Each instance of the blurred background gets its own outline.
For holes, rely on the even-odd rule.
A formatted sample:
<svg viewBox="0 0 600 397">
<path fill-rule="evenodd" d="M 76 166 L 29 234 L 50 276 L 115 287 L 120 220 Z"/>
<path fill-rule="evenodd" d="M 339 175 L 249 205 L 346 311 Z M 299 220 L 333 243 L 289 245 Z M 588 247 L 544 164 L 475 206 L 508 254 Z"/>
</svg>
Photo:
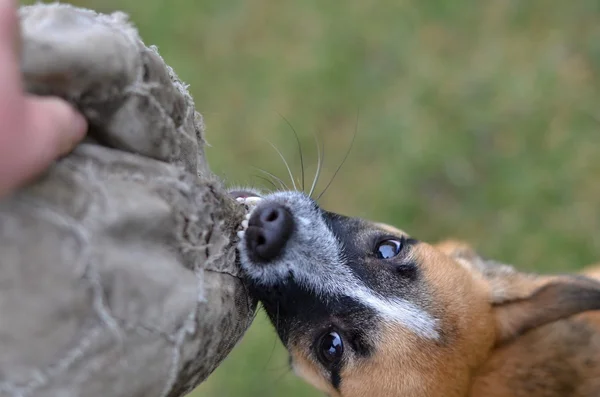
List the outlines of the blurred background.
<svg viewBox="0 0 600 397">
<path fill-rule="evenodd" d="M 600 1 L 578 0 L 550 3 L 546 0 L 347 0 L 343 1 L 237 0 L 77 0 L 72 3 L 105 12 L 122 9 L 130 14 L 146 44 L 156 44 L 164 58 L 190 87 L 207 126 L 208 156 L 212 168 L 230 184 L 267 186 L 253 166 L 263 168 L 285 179 L 286 172 L 276 152 L 267 144 L 266 138 L 278 146 L 300 178 L 298 148 L 285 116 L 301 137 L 308 184 L 317 164 L 314 136 L 317 132 L 325 144 L 325 163 L 319 190 L 324 188 L 357 132 L 356 141 L 348 160 L 320 202 L 329 210 L 395 224 L 421 240 L 433 241 L 448 236 L 470 240 L 484 255 L 536 271 L 574 271 L 600 258 Z M 289 372 L 286 353 L 261 312 L 255 323 L 224 364 L 192 396 L 214 397 L 279 396 L 295 397 L 320 395 Z"/>
</svg>

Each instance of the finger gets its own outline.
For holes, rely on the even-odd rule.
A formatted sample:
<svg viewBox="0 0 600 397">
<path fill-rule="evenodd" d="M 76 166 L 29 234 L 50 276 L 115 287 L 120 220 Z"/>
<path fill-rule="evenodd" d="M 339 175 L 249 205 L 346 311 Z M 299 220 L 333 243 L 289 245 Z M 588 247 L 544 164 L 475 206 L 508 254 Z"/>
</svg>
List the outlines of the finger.
<svg viewBox="0 0 600 397">
<path fill-rule="evenodd" d="M 15 1 L 13 0 L 0 0 L 0 88 L 4 91 L 5 95 L 0 96 L 3 98 L 8 98 L 7 93 L 13 94 L 22 92 L 21 85 L 20 61 L 18 53 L 19 49 L 18 41 L 20 38 L 18 33 L 19 27 Z"/>
<path fill-rule="evenodd" d="M 18 133 L 18 138 L 15 133 L 13 137 L 2 150 L 0 158 L 0 196 L 20 186 L 36 177 L 42 172 L 54 161 L 61 156 L 71 151 L 83 138 L 87 129 L 87 121 L 70 105 L 61 99 L 52 97 L 37 97 L 29 96 L 25 110 L 25 122 Z"/>
<path fill-rule="evenodd" d="M 31 95 L 27 97 L 26 110 L 27 124 L 26 128 L 31 131 L 29 135 L 32 139 L 29 143 L 33 150 L 44 159 L 43 163 L 47 164 L 52 161 L 58 156 L 66 154 L 73 149 L 75 145 L 81 141 L 87 131 L 87 122 L 83 116 L 73 107 L 68 103 L 62 99 L 54 97 L 40 97 Z"/>
</svg>

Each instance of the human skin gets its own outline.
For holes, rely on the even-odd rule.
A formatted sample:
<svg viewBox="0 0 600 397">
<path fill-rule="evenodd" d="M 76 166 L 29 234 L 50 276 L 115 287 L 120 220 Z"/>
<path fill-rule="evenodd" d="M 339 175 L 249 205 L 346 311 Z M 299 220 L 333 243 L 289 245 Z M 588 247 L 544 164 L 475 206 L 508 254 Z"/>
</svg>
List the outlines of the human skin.
<svg viewBox="0 0 600 397">
<path fill-rule="evenodd" d="M 24 91 L 22 78 L 19 67 L 20 52 L 19 37 L 19 24 L 15 0 L 0 0 L 0 198 L 10 195 L 13 191 L 42 173 L 53 161 L 72 150 L 83 138 L 87 130 L 87 123 L 84 117 L 65 101 L 55 97 L 42 97 L 29 94 Z"/>
</svg>

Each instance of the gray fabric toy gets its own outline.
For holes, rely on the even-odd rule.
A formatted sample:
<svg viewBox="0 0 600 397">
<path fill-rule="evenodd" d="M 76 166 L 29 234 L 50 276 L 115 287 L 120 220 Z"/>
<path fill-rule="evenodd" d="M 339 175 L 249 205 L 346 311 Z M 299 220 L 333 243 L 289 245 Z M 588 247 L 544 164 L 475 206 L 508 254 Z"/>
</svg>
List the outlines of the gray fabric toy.
<svg viewBox="0 0 600 397">
<path fill-rule="evenodd" d="M 65 97 L 86 115 L 91 125 L 88 139 L 72 153 L 61 159 L 33 183 L 0 202 L 0 396 L 105 397 L 143 397 L 183 396 L 208 376 L 227 355 L 251 323 L 256 303 L 248 296 L 235 264 L 236 231 L 245 211 L 232 200 L 209 169 L 204 156 L 203 123 L 186 88 L 153 48 L 146 47 L 124 14 L 103 15 L 66 5 L 38 5 L 20 8 L 23 53 L 22 68 L 28 92 Z"/>
</svg>

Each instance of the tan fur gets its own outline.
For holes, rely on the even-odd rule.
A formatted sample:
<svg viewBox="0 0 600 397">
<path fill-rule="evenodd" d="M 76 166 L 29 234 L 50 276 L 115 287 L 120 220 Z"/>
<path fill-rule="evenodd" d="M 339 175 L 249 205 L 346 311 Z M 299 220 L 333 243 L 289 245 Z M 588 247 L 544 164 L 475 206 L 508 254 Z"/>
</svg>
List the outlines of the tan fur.
<svg viewBox="0 0 600 397">
<path fill-rule="evenodd" d="M 595 279 L 600 280 L 600 265 L 596 264 L 585 269 L 582 273 L 590 277 Z"/>
<path fill-rule="evenodd" d="M 381 223 L 376 223 L 375 226 L 393 235 L 402 236 L 400 235 L 405 235 L 407 234 L 403 231 L 393 226 L 387 224 Z"/>
<path fill-rule="evenodd" d="M 597 397 L 600 390 L 600 311 L 587 311 L 591 307 L 600 308 L 600 302 L 591 302 L 600 290 L 599 285 L 588 280 L 565 276 L 536 276 L 518 272 L 511 267 L 487 262 L 465 243 L 454 241 L 445 241 L 435 246 L 420 243 L 415 246 L 412 254 L 425 279 L 430 299 L 428 311 L 440 321 L 441 340 L 424 340 L 395 324 L 385 324 L 377 342 L 378 352 L 366 360 L 349 359 L 341 374 L 342 382 L 340 390 L 336 391 L 310 355 L 308 346 L 299 345 L 290 349 L 296 373 L 331 396 L 356 397 L 364 396 L 447 397 Z M 385 225 L 377 225 L 387 232 L 402 235 L 398 229 Z M 587 275 L 600 278 L 600 266 L 587 271 Z"/>
<path fill-rule="evenodd" d="M 330 395 L 336 395 L 335 389 L 332 386 L 326 379 L 326 375 L 318 370 L 318 365 L 304 354 L 307 350 L 304 348 L 292 347 L 290 350 L 290 354 L 292 358 L 292 364 L 295 373 L 317 389 L 324 391 Z"/>
<path fill-rule="evenodd" d="M 479 371 L 480 375 L 475 378 L 470 397 L 557 397 L 561 396 L 578 397 L 588 397 L 597 396 L 600 389 L 600 310 L 581 313 L 540 327 L 520 337 L 511 343 L 494 350 L 486 362 Z M 581 273 L 600 280 L 600 267 L 586 269 Z"/>
</svg>

